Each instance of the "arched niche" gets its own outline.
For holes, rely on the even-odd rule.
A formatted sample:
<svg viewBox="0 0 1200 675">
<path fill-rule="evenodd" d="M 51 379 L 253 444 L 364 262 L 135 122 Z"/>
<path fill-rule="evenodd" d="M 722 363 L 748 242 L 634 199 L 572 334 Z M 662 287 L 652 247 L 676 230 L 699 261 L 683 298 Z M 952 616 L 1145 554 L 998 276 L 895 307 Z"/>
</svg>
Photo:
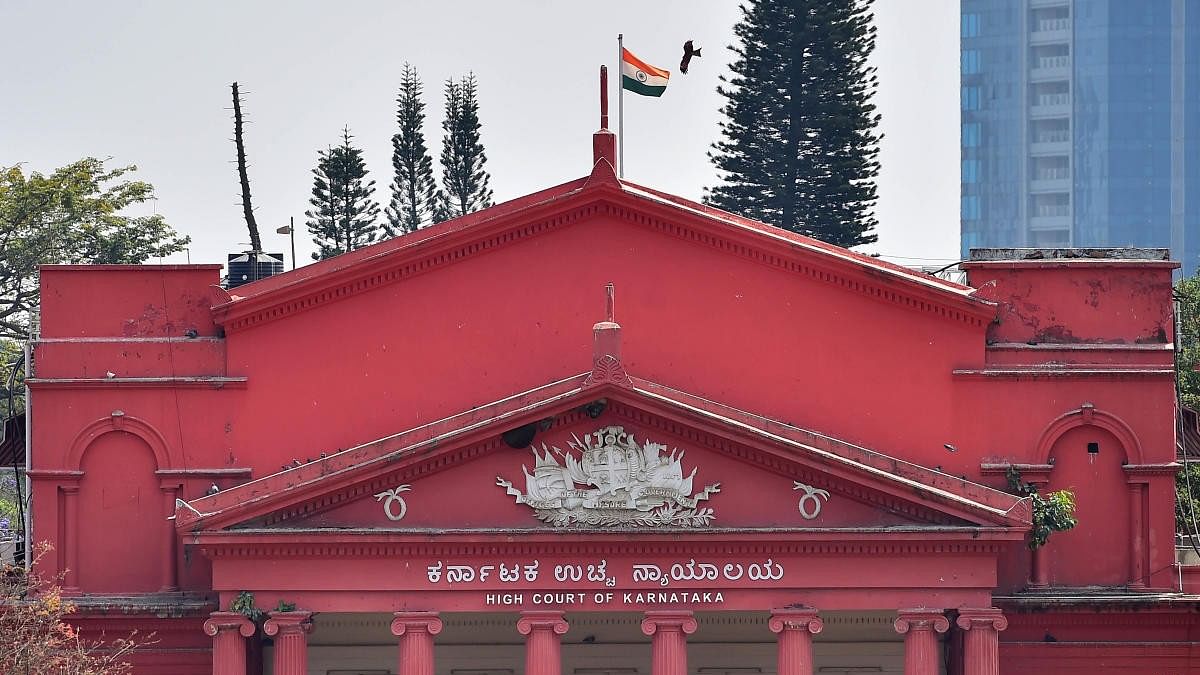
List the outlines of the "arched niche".
<svg viewBox="0 0 1200 675">
<path fill-rule="evenodd" d="M 78 433 L 72 442 L 67 458 L 66 469 L 77 471 L 82 469 L 81 462 L 85 451 L 99 438 L 105 434 L 113 432 L 124 432 L 140 438 L 153 453 L 157 470 L 172 469 L 174 464 L 166 441 L 155 428 L 143 420 L 127 415 L 121 411 L 114 411 L 111 415 L 94 421 Z"/>
<path fill-rule="evenodd" d="M 74 592 L 138 592 L 174 588 L 174 560 L 160 558 L 173 550 L 174 532 L 166 518 L 170 515 L 169 494 L 163 490 L 157 472 L 177 465 L 162 435 L 149 423 L 118 410 L 89 424 L 76 435 L 68 450 L 65 469 L 78 474 L 77 480 L 61 488 L 61 536 L 65 544 L 61 566 L 66 569 L 67 588 Z"/>
<path fill-rule="evenodd" d="M 1044 492 L 1066 489 L 1075 494 L 1077 525 L 1073 530 L 1052 534 L 1044 549 L 1049 561 L 1050 583 L 1055 586 L 1123 586 L 1129 582 L 1130 556 L 1130 504 L 1124 466 L 1129 453 L 1122 440 L 1105 426 L 1082 424 L 1073 426 L 1058 434 L 1046 457 L 1053 466 Z"/>
<path fill-rule="evenodd" d="M 1118 416 L 1096 408 L 1091 403 L 1084 403 L 1080 408 L 1067 412 L 1051 422 L 1043 432 L 1040 438 L 1036 455 L 1043 463 L 1050 464 L 1053 450 L 1061 437 L 1073 429 L 1084 426 L 1097 427 L 1110 433 L 1118 442 L 1121 450 L 1124 454 L 1121 464 L 1143 464 L 1143 453 L 1141 443 L 1128 424 Z"/>
<path fill-rule="evenodd" d="M 160 556 L 165 555 L 162 545 L 165 517 L 162 492 L 155 472 L 158 467 L 157 458 L 151 446 L 139 435 L 122 431 L 110 431 L 97 436 L 81 453 L 79 467 L 83 474 L 79 482 L 77 522 L 74 528 L 78 588 L 85 593 L 133 593 L 157 591 L 162 585 Z"/>
</svg>

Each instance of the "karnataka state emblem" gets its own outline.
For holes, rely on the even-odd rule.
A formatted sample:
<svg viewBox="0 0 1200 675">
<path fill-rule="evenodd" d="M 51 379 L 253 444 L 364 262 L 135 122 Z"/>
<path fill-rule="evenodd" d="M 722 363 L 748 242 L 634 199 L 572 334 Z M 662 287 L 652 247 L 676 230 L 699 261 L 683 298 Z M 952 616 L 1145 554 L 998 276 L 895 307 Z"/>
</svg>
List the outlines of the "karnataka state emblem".
<svg viewBox="0 0 1200 675">
<path fill-rule="evenodd" d="M 674 449 L 668 454 L 665 445 L 647 441 L 641 444 L 621 426 L 609 426 L 579 438 L 573 434 L 567 451 L 542 444 L 541 449 L 531 447 L 535 460 L 532 474 L 524 464 L 525 492 L 519 490 L 509 481 L 497 476 L 497 483 L 520 504 L 530 505 L 538 519 L 556 526 L 641 527 L 701 527 L 709 525 L 714 518 L 713 509 L 697 505 L 721 490 L 719 482 L 709 485 L 693 496 L 693 481 L 698 470 L 694 467 L 685 479 L 682 463 L 684 452 Z"/>
</svg>

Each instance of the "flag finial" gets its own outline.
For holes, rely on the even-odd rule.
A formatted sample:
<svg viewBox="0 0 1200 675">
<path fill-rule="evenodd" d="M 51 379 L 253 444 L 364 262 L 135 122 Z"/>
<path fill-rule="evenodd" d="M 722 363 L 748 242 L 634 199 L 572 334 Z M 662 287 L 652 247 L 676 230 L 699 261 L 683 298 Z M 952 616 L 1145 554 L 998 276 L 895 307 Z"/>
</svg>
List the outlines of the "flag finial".
<svg viewBox="0 0 1200 675">
<path fill-rule="evenodd" d="M 601 113 L 600 122 L 600 129 L 608 129 L 608 119 L 607 72 L 607 65 L 600 65 L 600 109 Z"/>
<path fill-rule="evenodd" d="M 593 134 L 593 157 L 592 164 L 594 172 L 598 163 L 603 159 L 615 172 L 616 160 L 616 137 L 608 128 L 607 66 L 601 64 L 600 71 L 600 129 Z"/>
</svg>

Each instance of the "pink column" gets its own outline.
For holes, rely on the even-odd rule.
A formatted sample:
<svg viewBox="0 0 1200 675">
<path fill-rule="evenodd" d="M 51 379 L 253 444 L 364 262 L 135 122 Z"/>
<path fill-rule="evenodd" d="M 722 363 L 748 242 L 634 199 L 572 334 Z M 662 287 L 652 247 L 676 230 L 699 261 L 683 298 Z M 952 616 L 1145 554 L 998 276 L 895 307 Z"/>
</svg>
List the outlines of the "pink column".
<svg viewBox="0 0 1200 675">
<path fill-rule="evenodd" d="M 937 633 L 946 633 L 950 625 L 942 610 L 918 608 L 898 610 L 898 618 L 894 621 L 895 630 L 905 636 L 905 675 L 937 675 L 940 670 L 941 651 L 938 647 Z"/>
<path fill-rule="evenodd" d="M 398 675 L 434 675 L 434 652 L 433 637 L 442 631 L 443 624 L 436 612 L 395 612 L 391 627 L 391 633 L 399 638 L 399 662 Z"/>
<path fill-rule="evenodd" d="M 77 594 L 80 590 L 78 555 L 78 541 L 79 537 L 78 528 L 79 519 L 78 510 L 78 502 L 79 484 L 76 482 L 71 484 L 61 484 L 59 488 L 63 496 L 63 532 L 65 540 L 65 553 L 64 557 L 65 569 L 63 590 L 65 594 Z"/>
<path fill-rule="evenodd" d="M 778 675 L 811 675 L 814 671 L 812 648 L 812 636 L 823 630 L 823 623 L 819 617 L 816 609 L 805 608 L 801 609 L 773 609 L 768 624 L 771 631 L 777 634 L 778 657 L 777 670 Z"/>
<path fill-rule="evenodd" d="M 177 557 L 177 536 L 173 520 L 165 520 L 165 534 L 161 574 L 162 578 L 162 586 L 159 592 L 172 592 L 178 590 Z M 181 484 L 175 483 L 161 482 L 160 487 L 163 493 L 166 514 L 164 518 L 168 517 L 174 514 L 176 500 Z"/>
<path fill-rule="evenodd" d="M 247 675 L 246 660 L 246 644 L 245 639 L 254 635 L 256 628 L 254 624 L 242 614 L 233 612 L 213 612 L 203 625 L 205 633 L 213 638 L 213 651 L 212 655 L 213 675 Z"/>
<path fill-rule="evenodd" d="M 955 624 L 964 631 L 964 675 L 999 675 L 998 640 L 998 632 L 1004 630 L 1008 623 L 1000 609 L 992 608 L 968 609 L 959 609 L 959 616 Z"/>
<path fill-rule="evenodd" d="M 1145 543 L 1144 483 L 1130 480 L 1128 486 L 1130 499 L 1129 503 L 1130 579 L 1129 588 L 1134 589 L 1144 589 L 1147 584 Z"/>
<path fill-rule="evenodd" d="M 288 612 L 269 612 L 269 618 L 264 625 L 265 634 L 274 638 L 273 675 L 308 675 L 307 648 L 307 634 L 312 631 L 311 612 L 303 611 L 290 611 Z"/>
<path fill-rule="evenodd" d="M 1031 550 L 1031 567 L 1028 588 L 1035 590 L 1047 589 L 1050 585 L 1049 556 L 1045 545 Z M 1028 482 L 1036 487 L 1041 491 L 1048 485 L 1049 479 L 1048 474 L 1044 477 L 1040 476 L 1028 478 Z"/>
<path fill-rule="evenodd" d="M 564 620 L 562 611 L 521 611 L 517 626 L 519 633 L 526 636 L 526 662 L 525 671 L 526 675 L 561 675 L 561 653 L 560 636 L 566 633 L 569 624 Z"/>
<path fill-rule="evenodd" d="M 646 611 L 641 626 L 643 633 L 652 637 L 652 662 L 651 675 L 687 675 L 686 636 L 695 632 L 697 624 L 691 611 Z"/>
</svg>

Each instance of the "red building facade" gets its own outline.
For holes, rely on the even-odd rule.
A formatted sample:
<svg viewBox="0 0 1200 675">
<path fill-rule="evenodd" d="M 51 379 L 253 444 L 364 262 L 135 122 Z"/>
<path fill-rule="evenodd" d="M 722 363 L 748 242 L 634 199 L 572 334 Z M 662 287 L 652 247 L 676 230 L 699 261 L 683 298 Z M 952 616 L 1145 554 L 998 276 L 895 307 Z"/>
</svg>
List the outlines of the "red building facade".
<svg viewBox="0 0 1200 675">
<path fill-rule="evenodd" d="M 135 656 L 138 673 L 614 674 L 881 672 L 934 673 L 1200 672 L 1200 619 L 1191 571 L 1175 565 L 1172 264 L 1162 252 L 994 252 L 968 264 L 969 286 L 950 283 L 621 180 L 613 173 L 612 134 L 599 132 L 589 176 L 496 207 L 227 292 L 219 287 L 219 266 L 45 267 L 42 312 L 29 387 L 33 539 L 55 543 L 45 571 L 62 574 L 89 635 L 155 629 L 158 641 Z M 1007 492 L 1009 469 L 1046 490 L 1070 488 L 1077 496 L 1079 526 L 1030 551 L 1031 501 Z M 267 615 L 257 624 L 231 608 L 251 602 Z"/>
</svg>

